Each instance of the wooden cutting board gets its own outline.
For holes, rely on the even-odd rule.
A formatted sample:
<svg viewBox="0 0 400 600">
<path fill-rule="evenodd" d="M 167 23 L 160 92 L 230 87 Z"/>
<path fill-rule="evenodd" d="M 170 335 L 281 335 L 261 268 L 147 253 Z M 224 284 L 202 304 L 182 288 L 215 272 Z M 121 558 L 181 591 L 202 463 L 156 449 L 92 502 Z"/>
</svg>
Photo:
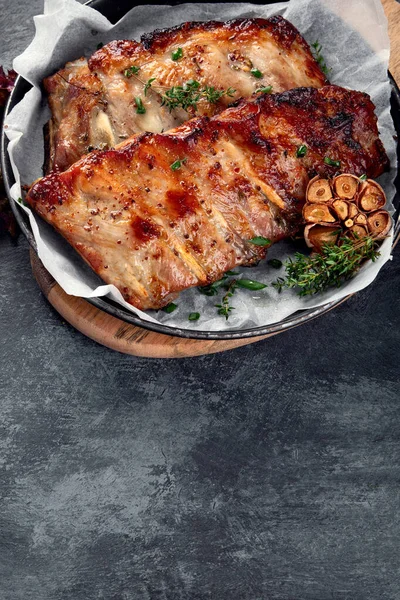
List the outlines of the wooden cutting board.
<svg viewBox="0 0 400 600">
<path fill-rule="evenodd" d="M 85 335 L 99 343 L 120 352 L 138 356 L 158 358 L 176 358 L 202 355 L 225 351 L 262 340 L 271 335 L 235 340 L 198 340 L 182 338 L 160 334 L 129 324 L 98 309 L 84 299 L 66 294 L 47 271 L 33 250 L 31 250 L 31 264 L 34 275 L 42 291 L 48 300 L 63 318 Z M 390 70 L 397 83 L 400 84 L 400 4 L 393 0 L 382 0 L 389 24 L 389 34 L 391 42 Z"/>
</svg>

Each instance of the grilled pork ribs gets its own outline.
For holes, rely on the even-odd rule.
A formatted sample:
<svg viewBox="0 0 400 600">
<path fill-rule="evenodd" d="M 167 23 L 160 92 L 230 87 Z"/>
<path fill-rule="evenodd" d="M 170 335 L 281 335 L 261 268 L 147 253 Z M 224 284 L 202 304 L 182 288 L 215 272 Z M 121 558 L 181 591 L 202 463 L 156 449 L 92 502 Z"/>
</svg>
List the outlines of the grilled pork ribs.
<svg viewBox="0 0 400 600">
<path fill-rule="evenodd" d="M 63 171 L 93 148 L 111 148 L 132 135 L 144 131 L 159 133 L 174 128 L 196 115 L 214 116 L 236 99 L 249 97 L 259 89 L 271 86 L 275 93 L 298 87 L 320 87 L 328 83 L 308 45 L 293 25 L 278 15 L 269 19 L 239 19 L 225 23 L 214 22 L 186 23 L 181 26 L 144 35 L 140 43 L 129 40 L 111 42 L 96 52 L 88 61 L 83 58 L 68 64 L 55 74 L 44 81 L 52 116 L 48 129 L 46 172 L 54 170 Z M 196 105 L 173 107 L 163 101 L 169 90 L 193 81 L 198 87 L 194 99 L 202 91 Z"/>
<path fill-rule="evenodd" d="M 320 88 L 300 88 L 278 94 L 262 95 L 251 101 L 242 101 L 210 119 L 206 116 L 193 119 L 166 133 L 141 133 L 111 150 L 93 152 L 76 163 L 64 173 L 52 173 L 34 183 L 27 196 L 27 201 L 43 218 L 57 229 L 106 282 L 115 284 L 129 303 L 141 309 L 157 309 L 168 304 L 184 289 L 217 281 L 226 271 L 240 265 L 253 265 L 266 255 L 266 248 L 254 245 L 248 240 L 261 235 L 274 242 L 294 234 L 300 227 L 307 183 L 312 176 L 333 176 L 337 170 L 375 178 L 388 168 L 388 159 L 378 135 L 374 106 L 366 94 L 333 86 Z M 298 156 L 299 146 L 306 146 L 305 156 Z"/>
</svg>

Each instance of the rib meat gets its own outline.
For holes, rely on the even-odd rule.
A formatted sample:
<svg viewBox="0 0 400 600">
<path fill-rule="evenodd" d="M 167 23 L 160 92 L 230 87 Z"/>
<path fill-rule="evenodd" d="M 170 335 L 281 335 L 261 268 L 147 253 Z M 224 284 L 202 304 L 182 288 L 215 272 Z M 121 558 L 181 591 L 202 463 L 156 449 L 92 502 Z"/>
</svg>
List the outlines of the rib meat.
<svg viewBox="0 0 400 600">
<path fill-rule="evenodd" d="M 296 29 L 281 16 L 266 19 L 240 19 L 228 22 L 187 23 L 175 28 L 144 35 L 140 43 L 133 41 L 113 41 L 96 52 L 88 61 L 83 58 L 67 64 L 64 68 L 44 81 L 52 114 L 49 125 L 47 171 L 64 170 L 93 148 L 109 148 L 140 131 L 161 132 L 175 127 L 194 116 L 193 109 L 174 108 L 171 112 L 167 106 L 161 106 L 161 96 L 170 88 L 195 79 L 201 87 L 210 86 L 218 90 L 236 89 L 234 96 L 224 96 L 213 105 L 201 98 L 195 114 L 211 116 L 219 112 L 235 99 L 251 96 L 258 88 L 271 85 L 275 93 L 301 86 L 322 87 L 327 81 L 307 44 Z M 136 112 L 135 98 L 140 98 L 146 111 L 143 115 Z M 132 66 L 140 67 L 138 73 L 128 77 L 123 73 Z M 182 58 L 172 61 L 172 52 L 182 48 Z M 155 78 L 145 96 L 144 87 L 147 81 Z"/>
<path fill-rule="evenodd" d="M 181 290 L 219 280 L 222 274 L 238 265 L 252 265 L 265 256 L 267 250 L 248 241 L 256 236 L 268 237 L 272 243 L 295 233 L 301 224 L 301 212 L 309 179 L 315 175 L 330 176 L 339 171 L 375 178 L 388 168 L 388 160 L 378 135 L 374 107 L 368 95 L 334 86 L 319 89 L 301 88 L 274 95 L 264 95 L 253 101 L 242 101 L 213 118 L 199 117 L 165 134 L 142 133 L 112 150 L 92 152 L 61 174 L 53 173 L 35 183 L 27 196 L 28 203 L 61 233 L 106 282 L 115 284 L 128 302 L 141 309 L 157 309 L 169 303 Z M 307 147 L 306 156 L 297 158 L 297 149 L 301 144 Z M 325 164 L 325 157 L 340 162 L 340 169 Z"/>
</svg>

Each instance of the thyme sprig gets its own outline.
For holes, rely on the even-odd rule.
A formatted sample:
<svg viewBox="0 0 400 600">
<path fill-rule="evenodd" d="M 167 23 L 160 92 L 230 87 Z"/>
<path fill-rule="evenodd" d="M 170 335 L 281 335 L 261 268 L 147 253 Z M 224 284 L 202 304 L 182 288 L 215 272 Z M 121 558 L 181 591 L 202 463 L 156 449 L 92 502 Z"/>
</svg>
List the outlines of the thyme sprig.
<svg viewBox="0 0 400 600">
<path fill-rule="evenodd" d="M 322 46 L 317 39 L 311 46 L 313 50 L 312 51 L 313 54 L 315 59 L 319 65 L 323 73 L 327 76 L 328 76 L 331 70 L 331 69 L 327 67 L 325 60 L 321 53 L 322 47 Z"/>
<path fill-rule="evenodd" d="M 219 90 L 212 86 L 207 86 L 201 87 L 199 82 L 195 80 L 190 80 L 181 86 L 174 86 L 161 95 L 162 101 L 161 105 L 168 107 L 170 111 L 176 108 L 180 107 L 187 111 L 190 108 L 196 111 L 198 102 L 203 99 L 212 104 L 214 104 L 219 101 L 221 97 L 225 96 L 232 97 L 236 90 L 230 87 L 225 90 Z"/>
<path fill-rule="evenodd" d="M 225 317 L 227 321 L 231 311 L 236 309 L 230 305 L 230 299 L 233 295 L 236 288 L 237 281 L 234 279 L 228 284 L 226 292 L 222 299 L 222 304 L 216 304 L 215 307 L 218 308 L 218 314 Z"/>
<path fill-rule="evenodd" d="M 308 256 L 296 252 L 294 260 L 290 258 L 285 262 L 286 278 L 279 278 L 271 284 L 280 292 L 285 288 L 297 288 L 300 296 L 312 295 L 333 287 L 340 287 L 346 280 L 350 279 L 366 260 L 375 261 L 379 256 L 377 241 L 370 236 L 362 239 L 358 238 L 354 239 L 342 237 L 339 245 L 324 245 L 321 253 L 314 253 Z"/>
<path fill-rule="evenodd" d="M 144 95 L 147 96 L 147 93 L 150 88 L 151 88 L 152 84 L 156 79 L 157 78 L 149 78 L 144 87 Z"/>
<path fill-rule="evenodd" d="M 135 75 L 139 72 L 140 68 L 141 67 L 133 65 L 131 66 L 125 70 L 124 71 L 124 76 L 128 78 L 130 78 L 134 75 Z"/>
<path fill-rule="evenodd" d="M 230 304 L 230 299 L 238 288 L 247 289 L 253 291 L 257 291 L 265 288 L 267 285 L 260 282 L 243 278 L 238 280 L 236 277 L 239 273 L 232 271 L 228 271 L 223 275 L 221 279 L 207 286 L 199 287 L 198 289 L 200 293 L 209 296 L 214 296 L 218 294 L 221 288 L 227 290 L 222 299 L 220 304 L 215 304 L 215 307 L 218 308 L 218 314 L 224 316 L 228 320 L 230 312 L 235 309 Z"/>
</svg>

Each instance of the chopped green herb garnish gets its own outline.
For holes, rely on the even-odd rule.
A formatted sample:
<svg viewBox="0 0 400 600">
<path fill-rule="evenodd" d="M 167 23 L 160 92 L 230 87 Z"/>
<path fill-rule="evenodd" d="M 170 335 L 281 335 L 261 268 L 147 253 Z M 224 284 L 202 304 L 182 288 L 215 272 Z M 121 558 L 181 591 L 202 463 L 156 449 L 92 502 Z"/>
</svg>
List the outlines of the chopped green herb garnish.
<svg viewBox="0 0 400 600">
<path fill-rule="evenodd" d="M 252 290 L 260 290 L 266 287 L 266 284 L 248 279 L 237 279 L 236 276 L 240 274 L 235 271 L 228 271 L 223 275 L 221 279 L 207 286 L 199 287 L 198 291 L 203 294 L 209 296 L 213 296 L 217 295 L 221 287 L 225 288 L 226 292 L 223 297 L 221 303 L 215 305 L 218 309 L 218 313 L 228 319 L 230 312 L 235 309 L 230 305 L 229 300 L 233 295 L 236 289 L 240 288 Z M 230 277 L 235 277 L 234 279 L 227 279 Z"/>
<path fill-rule="evenodd" d="M 124 76 L 128 78 L 132 77 L 132 75 L 139 73 L 140 67 L 132 65 L 132 66 L 125 70 L 124 72 Z"/>
<path fill-rule="evenodd" d="M 183 52 L 182 48 L 178 48 L 177 50 L 173 51 L 171 56 L 173 61 L 176 61 L 183 57 Z"/>
<path fill-rule="evenodd" d="M 303 145 L 300 145 L 297 150 L 296 152 L 296 156 L 299 158 L 301 158 L 305 156 L 307 152 L 307 146 Z"/>
<path fill-rule="evenodd" d="M 367 175 L 365 174 L 362 175 L 358 178 L 362 181 L 366 181 L 367 179 Z"/>
<path fill-rule="evenodd" d="M 185 84 L 184 82 L 183 86 L 182 86 L 184 90 L 188 90 L 190 89 L 192 90 L 196 90 L 200 88 L 200 84 L 198 81 L 191 79 L 192 80 L 188 80 Z"/>
<path fill-rule="evenodd" d="M 26 200 L 20 197 L 18 198 L 18 202 L 22 205 L 26 207 L 29 207 L 29 205 L 26 201 Z"/>
<path fill-rule="evenodd" d="M 272 267 L 276 269 L 277 269 L 281 268 L 283 263 L 278 259 L 271 259 L 267 261 L 267 265 L 268 264 Z"/>
<path fill-rule="evenodd" d="M 214 305 L 218 308 L 218 315 L 225 316 L 226 320 L 228 320 L 230 312 L 236 308 L 229 305 L 229 299 L 232 297 L 236 287 L 236 280 L 233 280 L 228 286 L 226 294 L 223 296 L 221 304 Z"/>
<path fill-rule="evenodd" d="M 352 239 L 343 236 L 340 240 L 340 246 L 334 245 L 324 245 L 321 253 L 314 253 L 308 256 L 296 252 L 294 261 L 290 258 L 285 264 L 286 278 L 278 278 L 272 285 L 280 292 L 285 288 L 298 288 L 298 294 L 302 296 L 311 295 L 322 292 L 331 287 L 339 287 L 357 271 L 365 260 L 375 261 L 379 255 L 376 240 L 370 237 L 359 239 Z"/>
<path fill-rule="evenodd" d="M 269 239 L 262 236 L 257 236 L 247 241 L 255 245 L 260 246 L 267 246 L 271 245 L 272 242 Z"/>
<path fill-rule="evenodd" d="M 222 304 L 217 304 L 214 306 L 218 308 L 218 314 L 225 317 L 227 321 L 229 317 L 229 313 L 236 308 L 229 305 L 229 300 L 227 296 L 224 296 Z"/>
<path fill-rule="evenodd" d="M 230 87 L 226 90 L 218 90 L 214 87 L 210 86 L 205 86 L 200 92 L 203 97 L 210 103 L 215 104 L 221 97 L 225 95 L 231 97 L 232 97 L 236 90 Z"/>
<path fill-rule="evenodd" d="M 170 168 L 174 171 L 175 171 L 181 168 L 184 163 L 186 162 L 187 158 L 182 158 L 184 159 L 179 159 L 170 165 Z"/>
<path fill-rule="evenodd" d="M 273 87 L 270 85 L 265 87 L 261 87 L 257 89 L 256 88 L 256 93 L 261 93 L 268 94 L 272 93 Z"/>
<path fill-rule="evenodd" d="M 250 73 L 255 77 L 255 78 L 260 79 L 263 77 L 263 73 L 258 69 L 251 69 Z"/>
<path fill-rule="evenodd" d="M 233 273 L 235 272 L 230 272 L 225 273 L 221 279 L 214 282 L 213 283 L 206 286 L 202 286 L 197 288 L 200 293 L 208 296 L 212 296 L 217 295 L 218 291 L 218 288 L 224 285 L 228 277 Z"/>
<path fill-rule="evenodd" d="M 313 49 L 313 53 L 314 57 L 318 63 L 323 73 L 327 76 L 331 70 L 327 66 L 325 61 L 321 53 L 322 47 L 322 45 L 317 41 L 310 45 Z"/>
<path fill-rule="evenodd" d="M 215 87 L 207 86 L 200 88 L 200 83 L 195 80 L 190 80 L 181 86 L 175 86 L 166 91 L 164 95 L 162 95 L 162 106 L 167 106 L 170 111 L 178 107 L 188 110 L 190 108 L 193 110 L 197 110 L 197 104 L 202 98 L 213 104 L 217 102 L 223 96 L 232 97 L 236 90 L 230 87 L 226 90 L 217 90 Z"/>
<path fill-rule="evenodd" d="M 200 313 L 196 312 L 193 312 L 189 314 L 188 319 L 190 321 L 196 321 L 200 319 Z"/>
<path fill-rule="evenodd" d="M 99 42 L 96 47 L 98 49 L 96 50 L 100 50 L 104 45 L 103 42 Z"/>
<path fill-rule="evenodd" d="M 333 166 L 339 168 L 341 164 L 340 160 L 336 160 L 332 159 L 331 158 L 326 156 L 324 159 L 324 163 L 330 166 Z"/>
<path fill-rule="evenodd" d="M 175 311 L 177 309 L 177 305 L 173 303 L 171 303 L 162 308 L 163 311 L 167 313 L 171 313 Z"/>
<path fill-rule="evenodd" d="M 144 95 L 147 96 L 147 92 L 151 87 L 152 83 L 157 79 L 155 78 L 150 78 L 147 82 L 144 87 Z"/>
<path fill-rule="evenodd" d="M 263 289 L 268 286 L 267 285 L 260 282 L 248 279 L 240 279 L 236 280 L 236 286 L 238 287 L 247 289 L 252 290 L 259 290 Z"/>
<path fill-rule="evenodd" d="M 144 106 L 140 97 L 135 97 L 136 111 L 137 114 L 144 114 L 146 113 L 146 109 Z"/>
</svg>

